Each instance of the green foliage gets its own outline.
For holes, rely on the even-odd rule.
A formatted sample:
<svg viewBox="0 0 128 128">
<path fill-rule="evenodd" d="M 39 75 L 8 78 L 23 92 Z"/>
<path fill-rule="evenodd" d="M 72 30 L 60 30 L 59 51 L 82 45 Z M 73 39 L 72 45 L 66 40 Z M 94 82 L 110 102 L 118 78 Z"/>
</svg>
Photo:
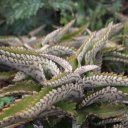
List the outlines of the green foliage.
<svg viewBox="0 0 128 128">
<path fill-rule="evenodd" d="M 112 2 L 111 1 L 107 2 L 103 0 L 99 2 L 94 0 L 86 1 L 88 0 L 80 0 L 79 2 L 75 0 L 55 0 L 51 1 L 43 0 L 1 0 L 0 3 L 0 30 L 1 28 L 0 34 L 9 34 L 22 35 L 26 34 L 30 31 L 39 26 L 43 24 L 48 26 L 46 29 L 51 30 L 54 24 L 58 25 L 59 24 L 65 24 L 71 20 L 72 19 L 76 18 L 77 24 L 78 25 L 89 24 L 90 28 L 93 30 L 103 27 L 106 22 L 109 21 L 109 22 L 115 19 L 110 16 L 112 15 L 108 15 L 108 11 L 107 8 L 110 8 L 115 11 L 120 11 L 122 7 L 122 2 L 123 1 L 119 0 Z M 104 21 L 104 17 L 107 17 L 107 20 Z M 94 23 L 97 22 L 96 24 Z"/>
<path fill-rule="evenodd" d="M 1 8 L 1 12 L 3 12 L 6 19 L 7 24 L 11 24 L 15 22 L 16 20 L 20 20 L 27 19 L 34 15 L 36 15 L 36 14 L 40 7 L 41 8 L 43 6 L 43 2 L 42 4 L 41 0 L 10 0 L 12 1 L 8 0 L 1 0 L 0 5 L 1 6 L 3 6 L 3 8 Z"/>
<path fill-rule="evenodd" d="M 121 7 L 121 2 L 122 1 L 119 0 L 115 1 L 112 5 L 112 9 L 116 11 L 119 11 Z"/>
<path fill-rule="evenodd" d="M 2 108 L 4 106 L 8 105 L 13 102 L 13 98 L 14 99 L 11 95 L 10 97 L 6 97 L 0 98 L 0 108 Z"/>
<path fill-rule="evenodd" d="M 88 125 L 87 127 L 99 128 L 98 123 L 102 126 L 99 121 L 106 121 L 110 118 L 110 128 L 112 128 L 113 123 L 111 118 L 116 118 L 124 119 L 124 113 L 126 113 L 127 117 L 125 121 L 128 122 L 128 107 L 127 108 L 128 100 L 128 85 L 127 68 L 128 61 L 127 43 L 128 23 L 115 24 L 111 23 L 105 28 L 102 27 L 111 21 L 117 22 L 120 18 L 120 14 L 127 13 L 127 11 L 123 11 L 125 0 L 108 1 L 104 0 L 79 0 L 81 1 L 73 0 L 0 0 L 0 34 L 6 35 L 10 34 L 21 35 L 26 35 L 33 29 L 43 25 L 46 26 L 45 30 L 38 35 L 42 35 L 52 30 L 55 26 L 67 24 L 69 20 L 75 19 L 75 25 L 66 25 L 69 27 L 62 27 L 45 36 L 41 36 L 41 41 L 39 36 L 35 36 L 35 43 L 31 48 L 31 41 L 26 41 L 22 42 L 23 36 L 12 36 L 12 42 L 15 41 L 15 37 L 20 40 L 19 41 L 25 49 L 20 49 L 8 47 L 0 47 L 0 70 L 2 69 L 0 76 L 1 83 L 6 81 L 8 86 L 6 87 L 1 86 L 0 110 L 0 127 L 12 125 L 18 125 L 23 122 L 22 128 L 41 128 L 39 127 L 52 128 L 71 128 L 71 124 L 76 127 L 78 123 L 82 127 Z M 18 76 L 16 71 L 20 71 L 25 76 L 18 81 L 14 81 L 14 76 Z M 2 43 L 10 38 L 1 36 Z M 123 119 L 117 122 L 125 126 L 126 125 Z M 14 72 L 9 68 L 6 69 L 6 65 L 12 68 L 16 68 Z M 40 49 L 34 49 L 35 45 L 40 45 Z M 104 28 L 95 32 L 92 31 L 99 29 L 99 28 Z M 113 17 L 117 11 L 117 18 Z M 109 126 L 103 122 L 105 127 Z M 85 35 L 85 31 L 90 33 Z M 41 122 L 41 125 L 36 122 L 37 121 Z M 125 21 L 127 21 L 127 17 L 125 17 Z M 4 72 L 3 66 L 6 70 Z M 115 72 L 113 73 L 107 73 L 109 72 Z M 75 46 L 77 43 L 78 47 Z"/>
<path fill-rule="evenodd" d="M 19 82 L 13 81 L 12 74 L 7 72 L 1 73 L 1 81 L 9 79 L 12 84 L 6 87 L 1 89 L 1 94 L 0 96 L 6 98 L 4 99 L 0 98 L 1 108 L 2 110 L 0 114 L 0 127 L 12 125 L 19 125 L 19 123 L 26 124 L 22 127 L 34 127 L 34 125 L 38 127 L 40 126 L 40 124 L 36 124 L 35 120 L 41 121 L 43 127 L 50 128 L 61 128 L 65 127 L 67 128 L 71 128 L 71 125 L 75 127 L 78 125 L 84 125 L 89 124 L 89 127 L 97 128 L 96 124 L 104 119 L 115 118 L 119 115 L 122 120 L 122 114 L 128 111 L 127 107 L 128 85 L 128 77 L 112 73 L 105 73 L 100 70 L 106 64 L 102 64 L 103 60 L 107 61 L 107 66 L 111 62 L 110 68 L 106 68 L 106 72 L 111 71 L 117 72 L 114 65 L 111 61 L 116 58 L 117 63 L 123 62 L 123 63 L 127 64 L 128 55 L 124 50 L 125 45 L 122 44 L 120 45 L 114 42 L 114 46 L 109 45 L 110 43 L 113 45 L 113 42 L 109 40 L 111 36 L 116 35 L 123 32 L 123 28 L 128 25 L 123 23 L 113 25 L 112 22 L 106 27 L 96 32 L 94 32 L 90 35 L 84 35 L 81 27 L 74 32 L 72 32 L 68 35 L 69 31 L 75 21 L 73 20 L 65 26 L 54 31 L 46 36 L 42 43 L 44 46 L 51 42 L 55 42 L 54 46 L 48 46 L 45 50 L 39 49 L 35 49 L 30 46 L 25 49 L 20 49 L 16 47 L 0 47 L 0 59 L 1 63 L 16 69 L 24 74 L 29 75 L 29 80 L 27 77 L 22 79 L 22 77 Z M 75 48 L 75 45 L 76 41 L 70 40 L 70 37 L 74 38 L 83 36 L 87 38 L 82 41 L 84 43 L 80 44 L 78 41 L 79 48 Z M 11 105 L 10 97 L 5 97 L 10 95 L 18 98 Z M 60 44 L 65 44 L 67 40 L 69 46 L 62 46 L 56 43 L 63 40 Z M 10 104 L 8 108 L 4 108 L 5 103 Z M 121 53 L 119 47 L 123 48 Z M 47 75 L 51 76 L 48 78 L 44 77 Z M 5 37 L 4 39 L 9 39 L 9 37 Z M 72 50 L 70 44 L 74 47 Z M 54 54 L 55 48 L 56 50 L 56 54 Z M 100 57 L 98 53 L 102 53 Z M 98 69 L 100 66 L 100 69 L 96 71 L 95 69 Z M 46 69 L 50 71 L 46 73 Z M 124 68 L 121 72 L 125 72 Z M 59 72 L 55 72 L 55 70 L 59 70 Z M 92 119 L 88 120 L 92 115 Z M 60 53 L 61 48 L 63 52 Z M 16 39 L 13 36 L 12 39 Z M 68 52 L 72 51 L 72 54 Z M 46 54 L 42 54 L 43 51 Z M 82 63 L 82 61 L 85 57 L 85 59 Z M 41 78 L 43 74 L 44 78 Z M 120 123 L 124 123 L 121 120 Z M 104 50 L 107 48 L 109 50 Z M 115 104 L 110 104 L 114 102 Z M 115 41 L 115 38 L 112 39 Z M 65 54 L 65 57 L 62 55 Z M 102 32 L 102 34 L 98 34 Z M 8 78 L 12 78 L 11 80 Z"/>
<path fill-rule="evenodd" d="M 62 101 L 58 103 L 57 102 L 56 106 L 59 107 L 65 111 L 66 111 L 72 114 L 76 113 L 75 108 L 76 110 L 76 103 L 71 102 L 67 101 Z"/>
</svg>

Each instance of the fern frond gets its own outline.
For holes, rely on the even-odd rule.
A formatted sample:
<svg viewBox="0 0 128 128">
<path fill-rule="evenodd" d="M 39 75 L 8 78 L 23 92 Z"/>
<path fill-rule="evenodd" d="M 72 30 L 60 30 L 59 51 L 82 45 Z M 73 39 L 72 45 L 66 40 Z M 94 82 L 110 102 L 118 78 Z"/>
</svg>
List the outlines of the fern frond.
<svg viewBox="0 0 128 128">
<path fill-rule="evenodd" d="M 1 61 L 5 62 L 6 60 L 6 63 L 8 65 L 9 63 L 9 66 L 13 66 L 13 68 L 17 68 L 22 71 L 23 71 L 29 75 L 31 73 L 27 73 L 28 71 L 28 69 L 25 70 L 27 71 L 24 70 L 25 66 L 28 66 L 30 69 L 31 67 L 29 66 L 33 65 L 39 69 L 37 70 L 43 71 L 43 69 L 51 75 L 51 73 L 54 77 L 55 76 L 59 74 L 60 74 L 60 70 L 58 68 L 55 64 L 55 63 L 50 60 L 49 61 L 46 57 L 45 60 L 43 57 L 35 55 L 30 54 L 31 52 L 29 53 L 28 51 L 29 54 L 27 54 L 21 53 L 23 54 L 16 53 L 15 49 L 10 49 L 13 50 L 15 50 L 10 52 L 9 50 L 10 50 L 9 48 L 5 48 L 1 50 L 1 55 L 2 53 L 1 58 L 2 60 Z M 22 65 L 20 64 L 25 65 L 23 69 L 23 66 L 21 69 L 19 65 L 18 67 L 17 64 Z M 40 63 L 38 65 L 33 61 L 37 61 L 37 63 Z M 41 77 L 44 76 L 43 73 Z M 8 57 L 8 61 L 7 63 L 7 59 Z M 24 49 L 24 52 L 27 52 L 25 51 Z M 20 51 L 22 52 L 22 50 Z M 9 59 L 10 57 L 10 61 Z M 11 64 L 10 62 L 11 60 Z M 14 62 L 15 60 L 15 64 Z"/>
<path fill-rule="evenodd" d="M 89 87 L 93 88 L 97 87 L 101 86 L 99 87 L 110 86 L 127 86 L 128 84 L 128 80 L 127 76 L 119 75 L 112 73 L 102 73 L 100 74 L 95 74 L 91 76 L 85 77 L 84 76 L 83 80 L 85 87 Z"/>
<path fill-rule="evenodd" d="M 74 24 L 75 20 L 72 20 L 72 21 L 68 23 L 68 24 L 63 27 L 56 30 L 47 35 L 42 42 L 42 45 L 46 44 L 50 44 L 49 43 L 51 44 L 52 43 L 58 43 L 59 40 L 60 42 L 60 40 L 64 35 L 65 34 L 67 33 L 70 27 Z"/>
<path fill-rule="evenodd" d="M 56 45 L 51 47 L 50 47 L 43 51 L 43 53 L 57 56 L 61 57 L 65 57 L 70 56 L 76 53 L 75 52 L 73 49 L 63 46 Z"/>
<path fill-rule="evenodd" d="M 90 60 L 93 60 L 95 57 L 97 53 L 98 52 L 103 48 L 107 41 L 111 31 L 112 31 L 112 24 L 113 23 L 109 24 L 107 30 L 106 28 L 106 32 L 105 30 L 103 34 L 102 33 L 103 37 L 102 35 L 100 39 L 100 35 L 99 38 L 95 44 L 94 45 L 93 47 L 90 51 L 89 50 L 85 56 L 85 60 L 86 64 L 90 64 L 88 63 L 92 61 Z"/>
<path fill-rule="evenodd" d="M 71 21 L 70 23 L 63 27 L 56 30 L 44 37 L 44 39 L 42 42 L 42 48 L 36 49 L 28 45 L 28 47 L 26 42 L 31 41 L 25 37 L 15 37 L 23 42 L 27 49 L 20 47 L 0 47 L 0 60 L 1 64 L 0 69 L 3 71 L 7 71 L 8 69 L 2 69 L 3 64 L 12 68 L 8 71 L 8 76 L 1 73 L 0 76 L 0 81 L 9 81 L 7 88 L 6 86 L 0 90 L 0 97 L 8 96 L 12 96 L 15 98 L 19 97 L 11 104 L 9 100 L 9 105 L 4 107 L 4 103 L 2 100 L 2 110 L 0 113 L 0 128 L 7 127 L 15 127 L 21 124 L 42 118 L 47 117 L 60 115 L 67 116 L 73 120 L 74 127 L 80 126 L 82 122 L 87 123 L 93 123 L 86 126 L 94 126 L 99 127 L 105 125 L 112 125 L 116 123 L 120 124 L 124 127 L 128 128 L 128 116 L 123 114 L 128 112 L 127 106 L 128 102 L 127 98 L 128 96 L 128 77 L 111 73 L 101 73 L 102 64 L 102 60 L 108 59 L 108 58 L 117 60 L 121 62 L 126 62 L 128 58 L 123 45 L 117 45 L 115 40 L 111 46 L 110 40 L 112 36 L 121 31 L 124 25 L 120 24 L 113 25 L 110 23 L 107 27 L 100 30 L 96 32 L 91 32 L 91 35 L 82 37 L 82 33 L 85 29 L 85 27 L 80 29 L 76 32 L 67 35 L 67 41 L 71 47 L 71 45 L 77 49 L 75 50 L 67 47 L 53 44 L 54 46 L 50 43 L 58 43 L 62 40 L 61 45 L 63 45 L 63 39 L 66 39 L 65 33 L 68 33 L 71 26 L 73 25 L 74 21 Z M 82 93 L 85 91 L 87 97 L 83 98 L 84 94 Z M 9 72 L 16 69 L 12 74 Z M 25 79 L 27 75 L 32 76 Z M 16 75 L 16 70 L 20 71 Z M 34 82 L 31 77 L 37 81 Z M 73 37 L 77 35 L 77 38 Z M 20 80 L 20 82 L 14 82 Z M 14 83 L 11 86 L 10 83 Z M 39 38 L 42 40 L 43 37 Z M 36 38 L 35 42 L 38 40 Z M 104 70 L 108 70 L 107 68 Z M 78 125 L 78 121 L 80 124 Z"/>
<path fill-rule="evenodd" d="M 60 86 L 66 84 L 72 83 L 76 83 L 77 81 L 81 79 L 80 75 L 76 73 L 69 73 L 71 74 L 67 74 L 63 75 L 65 74 L 60 75 L 60 77 L 46 81 L 45 81 L 41 83 L 43 86 L 50 87 L 55 87 Z"/>
<path fill-rule="evenodd" d="M 104 88 L 101 90 L 94 93 L 83 100 L 80 106 L 82 107 L 91 105 L 92 104 L 96 102 L 107 102 L 105 101 L 109 102 L 114 103 L 120 102 L 120 103 L 125 99 L 128 94 L 122 92 L 117 90 L 115 87 L 107 87 L 105 88 Z"/>
<path fill-rule="evenodd" d="M 43 54 L 42 55 L 43 57 L 47 57 L 46 58 L 51 60 L 55 62 L 64 68 L 65 72 L 71 72 L 72 71 L 72 67 L 69 62 L 59 57 L 53 55 Z"/>
<path fill-rule="evenodd" d="M 45 80 L 45 77 L 43 69 L 40 63 L 39 65 L 37 62 L 31 62 L 27 61 L 29 62 L 26 61 L 14 59 L 13 58 L 4 56 L 5 55 L 0 55 L 0 58 L 1 62 L 2 62 L 7 65 L 13 68 L 15 68 L 19 70 L 24 72 L 29 75 L 33 77 L 31 78 L 37 79 L 35 80 L 40 81 Z"/>
<path fill-rule="evenodd" d="M 53 79 L 45 81 L 41 83 L 43 86 L 50 87 L 55 87 L 66 84 L 80 82 L 78 81 L 82 81 L 82 79 L 81 75 L 84 74 L 84 73 L 95 69 L 99 67 L 95 65 L 85 65 L 87 66 L 83 66 L 79 68 L 77 68 L 74 72 L 68 73 L 64 73 L 57 77 Z"/>
<path fill-rule="evenodd" d="M 23 122 L 30 121 L 32 117 L 33 118 L 37 116 L 35 115 L 37 115 L 43 111 L 47 109 L 47 107 L 54 104 L 59 101 L 67 98 L 71 96 L 76 97 L 76 98 L 79 97 L 83 96 L 83 91 L 81 87 L 79 85 L 75 84 L 68 84 L 70 85 L 63 86 L 59 88 L 56 90 L 54 89 L 52 90 L 43 97 L 39 100 L 41 101 L 36 102 L 36 105 L 34 102 L 35 105 L 31 107 L 27 108 L 27 110 L 19 112 L 16 114 L 13 113 L 13 116 L 8 116 L 7 118 L 5 113 L 3 113 L 0 115 L 0 119 L 2 119 L 2 121 L 0 121 L 0 127 L 4 127 L 8 126 L 12 124 L 12 122 L 18 123 Z M 43 93 L 43 91 L 40 91 L 41 96 Z M 30 97 L 28 96 L 27 98 L 29 99 Z M 10 109 L 8 110 L 6 111 L 8 111 L 12 110 Z M 12 108 L 14 108 L 13 106 Z"/>
</svg>

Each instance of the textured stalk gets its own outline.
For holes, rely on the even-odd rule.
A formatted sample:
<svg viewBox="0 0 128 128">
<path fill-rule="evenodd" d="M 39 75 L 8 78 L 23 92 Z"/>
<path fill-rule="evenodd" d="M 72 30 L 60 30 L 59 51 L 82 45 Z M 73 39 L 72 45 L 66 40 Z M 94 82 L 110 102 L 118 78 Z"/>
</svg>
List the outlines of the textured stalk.
<svg viewBox="0 0 128 128">
<path fill-rule="evenodd" d="M 128 86 L 128 78 L 127 76 L 119 75 L 111 73 L 103 73 L 99 74 L 95 74 L 91 76 L 85 77 L 84 76 L 83 81 L 85 88 L 88 87 L 86 88 L 90 87 L 93 88 L 98 87 L 113 86 Z"/>
<path fill-rule="evenodd" d="M 47 94 L 38 102 L 33 106 L 30 108 L 24 111 L 18 113 L 13 116 L 12 116 L 5 118 L 1 121 L 0 122 L 0 128 L 1 128 L 11 125 L 12 123 L 14 124 L 20 122 L 24 122 L 29 121 L 33 118 L 37 118 L 35 117 L 42 112 L 47 109 L 47 107 L 52 105 L 61 100 L 63 100 L 67 98 L 72 96 L 78 98 L 82 96 L 83 96 L 83 92 L 81 86 L 80 86 L 77 84 L 68 84 L 70 85 L 63 86 L 55 90 L 56 89 L 54 89 Z M 42 93 L 41 90 L 40 93 Z"/>
<path fill-rule="evenodd" d="M 112 87 L 108 87 L 104 88 L 101 90 L 94 93 L 83 100 L 80 106 L 82 107 L 91 105 L 92 104 L 96 102 L 104 102 L 119 103 L 117 102 L 121 103 L 124 99 L 125 100 L 127 95 L 128 95 L 127 93 L 123 93 L 123 92 L 117 90 L 116 88 Z"/>
</svg>

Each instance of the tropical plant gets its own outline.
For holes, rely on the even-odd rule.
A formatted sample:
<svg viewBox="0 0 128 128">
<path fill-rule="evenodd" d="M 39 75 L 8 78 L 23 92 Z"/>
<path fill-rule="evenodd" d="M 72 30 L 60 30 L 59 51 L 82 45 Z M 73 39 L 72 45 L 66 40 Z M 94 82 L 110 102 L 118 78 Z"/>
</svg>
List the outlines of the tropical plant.
<svg viewBox="0 0 128 128">
<path fill-rule="evenodd" d="M 110 23 L 104 28 L 98 31 L 92 32 L 85 26 L 75 29 L 71 28 L 76 20 L 73 20 L 63 27 L 59 28 L 42 38 L 37 37 L 34 41 L 30 39 L 22 40 L 26 37 L 21 38 L 17 37 L 0 37 L 0 42 L 2 42 L 0 49 L 0 60 L 1 64 L 0 67 L 2 70 L 0 75 L 1 83 L 5 81 L 7 85 L 0 90 L 0 98 L 13 96 L 13 103 L 9 101 L 6 107 L 3 103 L 0 114 L 0 128 L 7 127 L 15 127 L 33 121 L 40 121 L 37 123 L 33 124 L 33 128 L 42 127 L 46 124 L 41 123 L 45 120 L 49 126 L 45 127 L 51 127 L 57 125 L 62 117 L 66 117 L 70 120 L 69 125 L 64 127 L 70 127 L 71 122 L 73 128 L 79 127 L 80 128 L 92 128 L 105 127 L 107 126 L 113 128 L 128 128 L 128 106 L 127 108 L 128 100 L 128 77 L 120 74 L 112 73 L 116 67 L 113 62 L 128 64 L 128 57 L 125 45 L 116 43 L 118 35 L 123 35 L 124 26 L 127 26 L 127 22 L 116 24 Z M 114 64 L 111 66 L 110 62 Z M 102 67 L 106 65 L 105 69 Z M 123 37 L 127 39 L 127 36 Z M 39 47 L 41 43 L 42 47 Z M 105 70 L 109 72 L 104 72 Z"/>
<path fill-rule="evenodd" d="M 47 31 L 53 29 L 53 25 L 63 25 L 67 23 L 72 19 L 76 18 L 77 24 L 78 25 L 82 25 L 86 23 L 88 24 L 91 29 L 92 30 L 96 30 L 101 28 L 107 23 L 111 21 L 116 21 L 116 18 L 111 15 L 112 14 L 108 12 L 107 8 L 111 8 L 113 11 L 117 11 L 122 13 L 124 14 L 128 14 L 123 4 L 125 5 L 127 4 L 126 0 L 108 0 L 110 1 L 102 0 L 73 0 L 0 0 L 0 31 L 0 35 L 5 35 L 9 34 L 14 35 L 25 35 L 30 31 L 42 25 L 48 26 L 46 28 Z"/>
</svg>

